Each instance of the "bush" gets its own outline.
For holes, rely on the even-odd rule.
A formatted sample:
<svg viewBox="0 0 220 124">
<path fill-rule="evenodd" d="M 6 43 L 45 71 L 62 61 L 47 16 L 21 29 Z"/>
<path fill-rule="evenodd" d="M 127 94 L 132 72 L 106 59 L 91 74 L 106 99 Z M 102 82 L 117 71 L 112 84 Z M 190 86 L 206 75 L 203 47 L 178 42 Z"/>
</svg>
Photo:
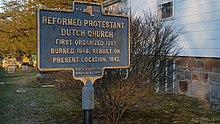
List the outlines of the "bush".
<svg viewBox="0 0 220 124">
<path fill-rule="evenodd" d="M 103 78 L 96 81 L 94 85 L 95 93 L 95 113 L 94 113 L 96 117 L 104 117 L 110 122 L 114 123 L 118 123 L 125 111 L 129 108 L 137 106 L 143 103 L 153 95 L 157 91 L 158 87 L 164 87 L 164 82 L 170 78 L 170 75 L 165 75 L 167 70 L 171 74 L 173 74 L 174 70 L 169 70 L 169 68 L 175 58 L 179 53 L 181 49 L 176 47 L 176 41 L 178 37 L 182 34 L 182 29 L 178 29 L 172 25 L 172 23 L 169 24 L 164 22 L 155 16 L 151 14 L 145 14 L 144 18 L 138 17 L 131 18 L 131 32 L 130 36 L 131 54 L 131 64 L 130 68 L 126 69 L 106 69 Z M 62 89 L 69 95 L 73 97 L 74 102 L 81 102 L 81 97 L 82 83 L 77 81 L 73 80 L 70 72 L 60 72 L 61 77 L 60 80 L 63 80 L 61 84 Z M 164 91 L 164 89 L 160 88 L 160 90 Z"/>
</svg>

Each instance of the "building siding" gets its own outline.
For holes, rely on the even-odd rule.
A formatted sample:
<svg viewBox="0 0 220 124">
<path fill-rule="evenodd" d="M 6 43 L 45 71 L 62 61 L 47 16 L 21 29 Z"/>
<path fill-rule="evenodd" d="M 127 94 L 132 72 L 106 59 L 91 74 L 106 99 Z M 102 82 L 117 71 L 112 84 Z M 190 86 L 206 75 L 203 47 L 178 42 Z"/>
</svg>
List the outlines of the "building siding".
<svg viewBox="0 0 220 124">
<path fill-rule="evenodd" d="M 183 47 L 183 52 L 182 50 L 181 56 L 185 56 L 208 57 L 220 57 L 220 4 L 220 0 L 211 0 L 213 1 L 207 0 L 173 0 L 174 4 L 174 13 L 173 17 L 170 21 L 174 21 L 174 25 L 178 27 L 183 27 L 185 33 L 181 36 L 179 41 L 178 42 L 178 46 Z M 152 13 L 157 14 L 157 0 L 128 0 L 128 4 L 127 5 L 135 12 L 142 17 L 143 11 L 149 11 Z M 159 0 L 162 1 L 164 0 Z"/>
</svg>

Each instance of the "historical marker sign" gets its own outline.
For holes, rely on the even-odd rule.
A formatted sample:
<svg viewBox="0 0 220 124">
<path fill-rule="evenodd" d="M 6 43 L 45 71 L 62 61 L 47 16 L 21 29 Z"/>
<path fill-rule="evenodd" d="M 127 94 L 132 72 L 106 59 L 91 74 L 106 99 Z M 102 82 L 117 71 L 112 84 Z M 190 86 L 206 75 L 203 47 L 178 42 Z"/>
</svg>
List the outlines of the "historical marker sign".
<svg viewBox="0 0 220 124">
<path fill-rule="evenodd" d="M 128 16 L 111 15 L 107 15 L 102 13 L 102 8 L 100 5 L 87 3 L 75 2 L 74 6 L 72 11 L 64 11 L 41 9 L 38 10 L 37 20 L 38 34 L 37 32 L 38 41 L 37 46 L 38 44 L 38 69 L 41 71 L 70 70 L 73 70 L 73 75 L 75 79 L 88 78 L 99 78 L 103 76 L 103 69 L 108 68 L 124 68 L 129 67 L 130 63 L 129 20 Z"/>
</svg>

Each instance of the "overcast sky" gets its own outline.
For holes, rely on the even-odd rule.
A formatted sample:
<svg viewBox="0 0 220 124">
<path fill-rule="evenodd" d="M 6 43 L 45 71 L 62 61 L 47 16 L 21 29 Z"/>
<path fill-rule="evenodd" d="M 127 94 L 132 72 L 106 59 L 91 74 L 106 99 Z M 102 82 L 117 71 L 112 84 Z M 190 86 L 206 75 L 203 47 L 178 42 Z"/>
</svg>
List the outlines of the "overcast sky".
<svg viewBox="0 0 220 124">
<path fill-rule="evenodd" d="M 0 12 L 2 12 L 2 9 L 1 9 L 3 1 L 1 0 L 0 1 Z"/>
</svg>

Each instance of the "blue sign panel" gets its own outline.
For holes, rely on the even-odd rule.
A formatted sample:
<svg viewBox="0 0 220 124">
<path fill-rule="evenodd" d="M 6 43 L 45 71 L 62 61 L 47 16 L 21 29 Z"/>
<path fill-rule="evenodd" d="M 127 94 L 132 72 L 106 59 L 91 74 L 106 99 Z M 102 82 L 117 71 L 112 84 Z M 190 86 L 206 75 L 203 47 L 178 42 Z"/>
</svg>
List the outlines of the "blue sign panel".
<svg viewBox="0 0 220 124">
<path fill-rule="evenodd" d="M 73 74 L 75 78 L 93 77 L 101 77 L 103 74 L 103 69 L 108 68 L 124 68 L 129 67 L 130 63 L 130 53 L 129 30 L 129 19 L 127 16 L 111 15 L 106 15 L 102 13 L 102 8 L 100 5 L 77 2 L 74 3 L 73 11 L 62 11 L 42 9 L 38 10 L 37 20 L 38 34 L 37 33 L 38 40 L 37 46 L 38 58 L 38 69 L 41 71 L 68 70 L 73 69 L 74 74 Z"/>
</svg>

